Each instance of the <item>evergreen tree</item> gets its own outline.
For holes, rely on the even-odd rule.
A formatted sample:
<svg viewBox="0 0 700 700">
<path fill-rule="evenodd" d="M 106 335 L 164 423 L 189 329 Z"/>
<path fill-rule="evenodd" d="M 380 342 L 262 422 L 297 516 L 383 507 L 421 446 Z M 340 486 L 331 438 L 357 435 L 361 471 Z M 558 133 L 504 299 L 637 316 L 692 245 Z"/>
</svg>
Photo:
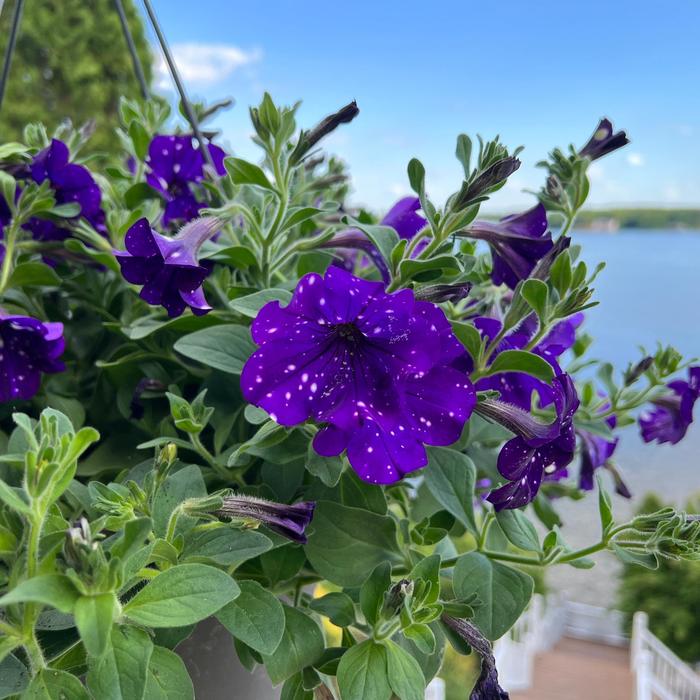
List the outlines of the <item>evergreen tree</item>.
<svg viewBox="0 0 700 700">
<path fill-rule="evenodd" d="M 21 140 L 23 126 L 28 122 L 41 121 L 52 131 L 63 119 L 70 118 L 76 126 L 90 119 L 96 120 L 96 130 L 91 142 L 92 150 L 113 151 L 119 147 L 114 136 L 119 96 L 140 97 L 140 92 L 117 12 L 113 0 L 26 0 L 6 91 L 0 114 L 0 141 Z M 146 78 L 150 82 L 152 74 L 152 56 L 145 36 L 143 23 L 132 0 L 122 0 Z M 4 54 L 14 7 L 12 0 L 6 0 L 0 19 L 0 59 Z"/>
</svg>

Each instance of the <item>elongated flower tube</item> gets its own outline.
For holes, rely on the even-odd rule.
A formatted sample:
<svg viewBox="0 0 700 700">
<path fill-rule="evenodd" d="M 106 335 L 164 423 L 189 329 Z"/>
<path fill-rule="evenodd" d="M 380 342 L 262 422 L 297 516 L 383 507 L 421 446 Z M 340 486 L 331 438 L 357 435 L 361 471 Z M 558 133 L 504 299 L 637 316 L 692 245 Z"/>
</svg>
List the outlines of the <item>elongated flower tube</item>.
<svg viewBox="0 0 700 700">
<path fill-rule="evenodd" d="M 40 385 L 42 373 L 55 373 L 63 371 L 65 367 L 60 358 L 65 348 L 62 323 L 45 323 L 30 317 L 7 314 L 0 309 L 0 402 L 31 399 L 37 392 Z"/>
<path fill-rule="evenodd" d="M 534 419 L 527 420 L 523 415 L 522 409 L 504 404 L 500 406 L 501 416 L 494 412 L 489 416 L 514 432 L 516 436 L 505 444 L 499 454 L 497 466 L 499 472 L 509 482 L 492 491 L 487 498 L 497 510 L 519 508 L 531 502 L 537 494 L 543 478 L 558 479 L 566 475 L 566 467 L 573 459 L 575 448 L 575 434 L 573 424 L 573 416 L 580 404 L 573 381 L 563 372 L 553 380 L 556 420 L 546 428 L 538 428 Z M 488 402 L 479 402 L 476 411 L 486 416 L 482 404 Z"/>
<path fill-rule="evenodd" d="M 700 395 L 700 366 L 696 366 L 689 369 L 688 380 L 678 380 L 668 383 L 669 394 L 651 401 L 654 406 L 653 410 L 642 413 L 639 419 L 642 437 L 645 442 L 652 442 L 676 444 L 683 439 L 690 425 L 693 421 L 693 411 L 695 403 Z"/>
<path fill-rule="evenodd" d="M 316 503 L 311 501 L 301 502 L 291 505 L 282 504 L 256 497 L 244 495 L 233 495 L 224 497 L 222 507 L 218 512 L 218 516 L 241 520 L 254 520 L 260 522 L 279 534 L 295 542 L 306 543 L 307 539 L 305 531 L 312 519 Z"/>
<path fill-rule="evenodd" d="M 122 274 L 129 283 L 143 286 L 139 296 L 151 305 L 162 305 L 171 317 L 177 317 L 189 306 L 195 315 L 203 315 L 213 308 L 207 303 L 201 286 L 210 272 L 207 268 L 199 264 L 197 257 L 200 246 L 219 230 L 221 224 L 217 218 L 209 217 L 195 220 L 185 225 L 176 237 L 168 238 L 152 229 L 147 219 L 142 218 L 130 227 L 125 236 L 126 251 L 114 251 L 121 268 Z"/>
<path fill-rule="evenodd" d="M 467 620 L 453 617 L 446 615 L 442 615 L 441 620 L 444 624 L 472 648 L 481 656 L 481 671 L 472 691 L 469 700 L 509 700 L 509 694 L 499 685 L 498 672 L 496 666 L 496 662 L 491 645 L 477 627 Z"/>
<path fill-rule="evenodd" d="M 619 131 L 614 134 L 613 125 L 609 119 L 603 117 L 600 121 L 595 131 L 589 140 L 579 151 L 579 155 L 588 158 L 592 160 L 596 160 L 630 143 L 625 131 Z"/>
<path fill-rule="evenodd" d="M 185 223 L 199 216 L 199 212 L 206 205 L 197 199 L 191 187 L 204 179 L 204 159 L 200 150 L 194 146 L 191 135 L 156 135 L 150 143 L 146 163 L 148 167 L 147 182 L 162 194 L 166 201 L 162 225 L 167 226 L 173 222 Z M 223 163 L 226 153 L 215 144 L 207 144 L 218 176 L 226 173 Z"/>
<path fill-rule="evenodd" d="M 316 435 L 312 446 L 320 455 L 333 456 L 347 450 L 349 462 L 362 479 L 375 483 L 391 483 L 428 463 L 424 445 L 450 445 L 458 439 L 475 403 L 475 391 L 466 374 L 450 365 L 464 353 L 441 309 L 428 303 L 416 301 L 410 289 L 387 295 L 381 283 L 362 280 L 337 267 L 330 266 L 323 277 L 314 273 L 302 277 L 288 306 L 272 301 L 262 308 L 251 327 L 253 339 L 260 347 L 245 364 L 240 380 L 244 399 L 266 410 L 280 425 L 293 426 L 310 419 L 324 426 Z"/>
<path fill-rule="evenodd" d="M 532 208 L 520 214 L 508 216 L 496 223 L 488 221 L 477 220 L 463 235 L 486 241 L 491 249 L 493 263 L 492 280 L 494 284 L 505 284 L 513 290 L 519 281 L 529 277 L 538 261 L 546 255 L 553 247 L 551 235 L 547 229 L 546 209 L 540 202 Z"/>
</svg>

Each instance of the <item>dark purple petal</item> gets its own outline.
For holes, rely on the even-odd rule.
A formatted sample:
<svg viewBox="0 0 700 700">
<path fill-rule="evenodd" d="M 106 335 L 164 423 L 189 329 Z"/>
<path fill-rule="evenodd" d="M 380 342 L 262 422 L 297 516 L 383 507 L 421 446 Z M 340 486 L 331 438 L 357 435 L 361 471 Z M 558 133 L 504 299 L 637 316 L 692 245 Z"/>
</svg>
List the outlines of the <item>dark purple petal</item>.
<svg viewBox="0 0 700 700">
<path fill-rule="evenodd" d="M 381 221 L 382 225 L 393 227 L 401 239 L 410 239 L 427 225 L 427 221 L 416 212 L 421 208 L 420 200 L 416 197 L 405 197 L 392 206 Z"/>
<path fill-rule="evenodd" d="M 42 373 L 53 373 L 62 371 L 66 368 L 58 358 L 63 354 L 65 347 L 62 323 L 45 323 L 30 317 L 7 315 L 0 311 L 0 403 L 16 400 L 27 400 L 33 397 L 39 389 Z"/>
<path fill-rule="evenodd" d="M 580 156 L 589 158 L 595 160 L 607 154 L 624 146 L 629 143 L 626 132 L 622 131 L 614 133 L 613 126 L 609 119 L 603 118 L 600 122 L 596 130 L 587 143 L 583 146 L 579 152 Z"/>
</svg>

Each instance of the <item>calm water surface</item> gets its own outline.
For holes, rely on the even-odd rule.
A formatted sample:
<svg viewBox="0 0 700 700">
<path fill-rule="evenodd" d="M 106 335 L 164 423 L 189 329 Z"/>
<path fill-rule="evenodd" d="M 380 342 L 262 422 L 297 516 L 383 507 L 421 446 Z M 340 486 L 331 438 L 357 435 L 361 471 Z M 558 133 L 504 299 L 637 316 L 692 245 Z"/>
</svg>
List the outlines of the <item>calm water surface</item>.
<svg viewBox="0 0 700 700">
<path fill-rule="evenodd" d="M 656 231 L 634 230 L 613 234 L 590 232 L 573 233 L 574 242 L 582 245 L 582 256 L 591 269 L 600 260 L 608 263 L 596 281 L 596 298 L 601 304 L 588 311 L 584 328 L 596 339 L 589 356 L 611 361 L 616 368 L 625 368 L 628 362 L 639 358 L 638 345 L 653 349 L 658 341 L 673 345 L 686 357 L 700 357 L 700 232 Z M 655 490 L 669 501 L 682 505 L 689 494 L 700 491 L 700 407 L 696 407 L 696 420 L 683 441 L 675 446 L 644 445 L 635 426 L 624 429 L 615 457 L 636 497 Z M 604 605 L 613 603 L 615 563 L 605 555 L 601 555 L 595 568 L 587 572 L 563 567 L 551 572 L 549 580 L 573 599 Z M 581 546 L 591 543 L 598 533 L 596 498 L 568 504 L 561 512 L 565 519 L 564 535 L 573 546 Z M 615 513 L 621 519 L 632 512 L 636 503 L 615 497 Z"/>
</svg>

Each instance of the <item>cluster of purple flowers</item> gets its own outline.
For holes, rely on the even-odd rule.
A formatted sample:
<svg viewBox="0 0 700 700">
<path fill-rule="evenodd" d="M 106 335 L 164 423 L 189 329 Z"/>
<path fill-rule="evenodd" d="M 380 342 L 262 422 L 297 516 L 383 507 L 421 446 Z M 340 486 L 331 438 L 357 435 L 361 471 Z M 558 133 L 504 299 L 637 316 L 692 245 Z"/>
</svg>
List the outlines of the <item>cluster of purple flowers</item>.
<svg viewBox="0 0 700 700">
<path fill-rule="evenodd" d="M 391 483 L 428 463 L 424 445 L 450 445 L 457 440 L 475 405 L 475 390 L 466 374 L 451 365 L 464 353 L 441 309 L 429 303 L 416 301 L 410 289 L 387 295 L 382 284 L 361 279 L 332 265 L 323 277 L 312 272 L 301 279 L 288 306 L 271 301 L 259 313 L 252 326 L 253 340 L 260 346 L 245 365 L 240 382 L 245 399 L 269 412 L 272 418 L 282 425 L 295 426 L 309 419 L 324 425 L 315 436 L 313 446 L 320 455 L 335 456 L 346 450 L 349 461 L 361 478 L 374 483 Z"/>
<path fill-rule="evenodd" d="M 162 220 L 165 227 L 174 222 L 182 224 L 195 219 L 206 205 L 196 197 L 193 187 L 203 181 L 205 161 L 200 149 L 196 148 L 190 135 L 156 135 L 150 143 L 146 163 L 148 167 L 147 182 L 163 196 L 166 202 Z M 207 144 L 217 175 L 226 174 L 223 162 L 226 154 L 221 148 L 213 144 Z"/>
<path fill-rule="evenodd" d="M 39 389 L 42 373 L 62 372 L 65 368 L 60 359 L 66 345 L 63 336 L 63 325 L 59 323 L 45 323 L 30 317 L 7 314 L 0 309 L 0 402 L 31 399 Z"/>
<path fill-rule="evenodd" d="M 639 420 L 643 441 L 650 442 L 656 440 L 659 444 L 667 442 L 671 444 L 676 444 L 684 437 L 690 424 L 693 420 L 693 411 L 695 403 L 700 396 L 700 366 L 689 367 L 688 380 L 677 380 L 668 384 L 669 393 L 652 401 L 654 408 L 642 414 Z"/>
</svg>

